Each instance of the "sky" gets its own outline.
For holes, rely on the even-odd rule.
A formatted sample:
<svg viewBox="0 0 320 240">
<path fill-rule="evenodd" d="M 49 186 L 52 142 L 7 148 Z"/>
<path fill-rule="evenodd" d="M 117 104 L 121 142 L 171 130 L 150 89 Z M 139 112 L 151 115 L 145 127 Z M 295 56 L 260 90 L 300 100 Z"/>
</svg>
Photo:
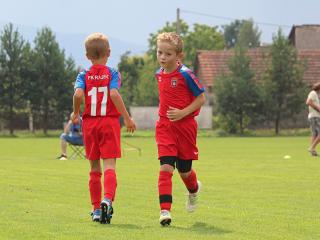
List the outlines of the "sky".
<svg viewBox="0 0 320 240">
<path fill-rule="evenodd" d="M 261 38 L 262 43 L 270 43 L 273 35 L 281 25 L 285 34 L 289 33 L 292 25 L 311 24 L 320 24 L 320 0 L 218 0 L 164 0 L 160 1 L 146 0 L 118 0 L 114 1 L 104 0 L 33 0 L 0 0 L 0 23 L 5 24 L 11 22 L 15 25 L 33 27 L 38 29 L 44 26 L 49 26 L 55 33 L 86 34 L 94 32 L 103 32 L 108 36 L 125 42 L 129 42 L 147 48 L 149 35 L 156 32 L 164 26 L 166 22 L 176 22 L 176 10 L 180 7 L 180 17 L 191 27 L 196 23 L 217 26 L 228 24 L 235 19 L 253 19 L 262 33 Z"/>
</svg>

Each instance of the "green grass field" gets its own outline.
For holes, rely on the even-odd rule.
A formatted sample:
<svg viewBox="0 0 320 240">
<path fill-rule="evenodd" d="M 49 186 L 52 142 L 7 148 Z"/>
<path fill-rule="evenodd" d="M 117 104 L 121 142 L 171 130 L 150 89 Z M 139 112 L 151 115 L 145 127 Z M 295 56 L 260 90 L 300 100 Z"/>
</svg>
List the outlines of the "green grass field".
<svg viewBox="0 0 320 240">
<path fill-rule="evenodd" d="M 86 160 L 78 160 L 59 161 L 54 159 L 59 153 L 59 138 L 0 138 L 0 195 L 0 239 L 147 239 L 230 239 L 234 240 L 243 239 L 320 239 L 320 158 L 311 158 L 306 151 L 309 141 L 308 137 L 254 137 L 242 138 L 238 137 L 218 138 L 200 137 L 198 140 L 200 159 L 194 166 L 203 185 L 198 208 L 195 213 L 190 214 L 185 211 L 186 191 L 177 173 L 173 179 L 173 192 L 174 200 L 172 212 L 173 219 L 172 226 L 165 228 L 161 227 L 158 222 L 159 213 L 157 183 L 159 164 L 156 158 L 156 147 L 153 137 L 123 138 L 128 142 L 142 147 L 142 157 L 135 151 L 125 151 L 124 157 L 117 162 L 118 187 L 116 200 L 114 204 L 115 212 L 111 225 L 103 225 L 91 222 L 89 214 L 91 209 L 88 191 L 88 177 L 89 165 Z M 292 159 L 283 159 L 284 155 L 290 155 Z"/>
</svg>

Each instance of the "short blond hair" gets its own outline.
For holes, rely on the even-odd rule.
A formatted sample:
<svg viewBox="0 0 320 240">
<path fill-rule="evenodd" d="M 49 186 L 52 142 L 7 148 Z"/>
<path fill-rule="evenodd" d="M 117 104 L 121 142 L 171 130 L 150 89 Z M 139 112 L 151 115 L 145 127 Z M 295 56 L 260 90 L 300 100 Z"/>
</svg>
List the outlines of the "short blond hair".
<svg viewBox="0 0 320 240">
<path fill-rule="evenodd" d="M 98 59 L 102 57 L 106 56 L 109 50 L 109 42 L 107 37 L 102 33 L 95 33 L 91 34 L 86 38 L 85 43 L 86 54 L 88 58 L 94 59 Z"/>
<path fill-rule="evenodd" d="M 183 49 L 183 42 L 181 38 L 177 33 L 173 32 L 162 32 L 164 33 L 160 33 L 157 37 L 157 45 L 160 42 L 167 42 L 173 45 L 174 46 L 177 53 L 182 53 Z"/>
</svg>

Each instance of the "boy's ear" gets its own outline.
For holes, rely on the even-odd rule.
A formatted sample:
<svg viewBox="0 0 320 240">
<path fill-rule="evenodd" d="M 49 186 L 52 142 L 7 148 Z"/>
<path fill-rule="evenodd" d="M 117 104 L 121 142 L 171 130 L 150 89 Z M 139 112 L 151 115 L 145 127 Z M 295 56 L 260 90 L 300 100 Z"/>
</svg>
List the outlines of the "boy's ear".
<svg viewBox="0 0 320 240">
<path fill-rule="evenodd" d="M 107 57 L 110 57 L 111 50 L 110 47 L 107 51 Z"/>
</svg>

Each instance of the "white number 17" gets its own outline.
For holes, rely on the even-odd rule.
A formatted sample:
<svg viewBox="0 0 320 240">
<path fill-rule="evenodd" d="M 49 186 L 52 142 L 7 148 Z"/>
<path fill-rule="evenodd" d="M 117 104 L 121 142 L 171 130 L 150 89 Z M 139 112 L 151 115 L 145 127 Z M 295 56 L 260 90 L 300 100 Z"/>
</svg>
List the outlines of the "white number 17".
<svg viewBox="0 0 320 240">
<path fill-rule="evenodd" d="M 88 92 L 88 96 L 91 96 L 91 116 L 96 116 L 97 108 L 97 92 L 102 92 L 103 94 L 103 98 L 101 102 L 101 106 L 100 113 L 101 116 L 106 116 L 107 104 L 108 91 L 108 87 L 94 87 Z"/>
</svg>

